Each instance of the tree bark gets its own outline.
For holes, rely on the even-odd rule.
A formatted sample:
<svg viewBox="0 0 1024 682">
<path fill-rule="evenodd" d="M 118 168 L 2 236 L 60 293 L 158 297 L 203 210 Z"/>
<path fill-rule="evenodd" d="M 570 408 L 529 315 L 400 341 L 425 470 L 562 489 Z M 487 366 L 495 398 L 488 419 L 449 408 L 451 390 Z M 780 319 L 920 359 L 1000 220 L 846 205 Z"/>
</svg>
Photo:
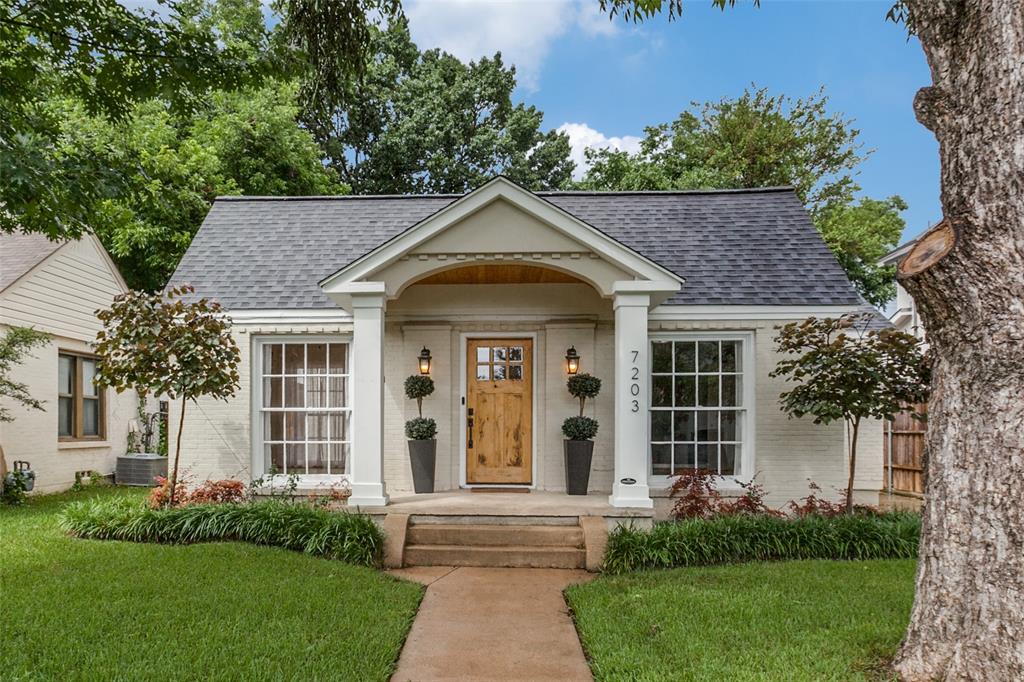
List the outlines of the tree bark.
<svg viewBox="0 0 1024 682">
<path fill-rule="evenodd" d="M 850 433 L 849 472 L 846 494 L 846 514 L 852 514 L 854 505 L 853 495 L 855 479 L 856 459 L 860 420 L 858 416 L 851 424 Z"/>
<path fill-rule="evenodd" d="M 942 208 L 953 242 L 946 253 L 933 253 L 899 275 L 901 283 L 914 296 L 924 322 L 933 362 L 932 394 L 929 403 L 923 520 L 915 599 L 905 639 L 893 666 L 903 680 L 1024 680 L 1024 3 L 1020 0 L 907 0 L 910 16 L 929 63 L 934 85 L 919 91 L 914 107 L 919 121 L 935 133 L 940 147 Z"/>
<path fill-rule="evenodd" d="M 181 411 L 179 421 L 178 432 L 175 447 L 175 454 L 171 477 L 168 507 L 173 507 L 175 498 L 178 475 L 179 462 L 181 442 L 186 404 L 186 398 L 183 394 L 181 404 Z"/>
</svg>

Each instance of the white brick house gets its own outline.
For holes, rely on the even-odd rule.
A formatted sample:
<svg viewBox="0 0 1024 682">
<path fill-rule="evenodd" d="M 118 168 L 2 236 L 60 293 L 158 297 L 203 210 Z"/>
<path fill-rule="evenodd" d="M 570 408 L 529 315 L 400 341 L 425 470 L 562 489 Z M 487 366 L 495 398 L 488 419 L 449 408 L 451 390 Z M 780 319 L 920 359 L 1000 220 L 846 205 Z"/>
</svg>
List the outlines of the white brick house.
<svg viewBox="0 0 1024 682">
<path fill-rule="evenodd" d="M 617 507 L 651 508 L 676 470 L 704 466 L 721 473 L 724 488 L 757 475 L 776 504 L 805 495 L 809 478 L 829 491 L 844 486 L 847 469 L 845 428 L 789 419 L 777 407 L 782 383 L 768 375 L 778 361 L 773 349 L 776 326 L 811 315 L 836 316 L 865 308 L 790 189 L 629 193 L 531 193 L 501 177 L 466 195 L 302 198 L 235 197 L 217 200 L 172 279 L 225 304 L 242 354 L 242 390 L 228 403 L 202 400 L 186 413 L 182 463 L 196 477 L 256 477 L 271 471 L 298 473 L 304 485 L 347 483 L 354 493 L 349 503 L 367 507 L 388 505 L 389 496 L 413 489 L 403 423 L 416 414 L 415 402 L 404 399 L 403 379 L 418 372 L 418 355 L 429 348 L 436 392 L 424 401 L 424 414 L 438 420 L 436 491 L 495 485 L 564 491 L 562 420 L 578 410 L 565 388 L 567 348 L 579 352 L 580 369 L 603 379 L 603 392 L 587 409 L 600 422 L 589 488 Z M 861 498 L 875 503 L 881 484 L 881 432 L 863 435 L 856 487 Z M 489 422 L 499 436 L 480 436 Z"/>
</svg>

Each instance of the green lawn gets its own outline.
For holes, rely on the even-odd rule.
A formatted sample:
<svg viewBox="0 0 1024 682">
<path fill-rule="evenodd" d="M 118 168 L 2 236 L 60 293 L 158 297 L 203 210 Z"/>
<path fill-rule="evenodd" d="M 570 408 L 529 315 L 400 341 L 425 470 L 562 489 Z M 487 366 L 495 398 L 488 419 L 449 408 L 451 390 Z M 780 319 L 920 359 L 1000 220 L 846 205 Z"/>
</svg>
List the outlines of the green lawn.
<svg viewBox="0 0 1024 682">
<path fill-rule="evenodd" d="M 877 561 L 801 561 L 680 569 L 604 577 L 567 589 L 567 597 L 597 680 L 851 680 L 883 678 L 884 662 L 894 654 L 904 632 L 913 599 L 914 560 L 881 560 Z"/>
<path fill-rule="evenodd" d="M 0 680 L 266 679 L 387 680 L 419 603 L 423 588 L 365 569 L 285 550 L 234 543 L 170 546 L 71 539 L 56 528 L 55 515 L 66 502 L 97 495 L 142 496 L 145 491 L 110 488 L 31 499 L 26 507 L 0 511 Z"/>
</svg>

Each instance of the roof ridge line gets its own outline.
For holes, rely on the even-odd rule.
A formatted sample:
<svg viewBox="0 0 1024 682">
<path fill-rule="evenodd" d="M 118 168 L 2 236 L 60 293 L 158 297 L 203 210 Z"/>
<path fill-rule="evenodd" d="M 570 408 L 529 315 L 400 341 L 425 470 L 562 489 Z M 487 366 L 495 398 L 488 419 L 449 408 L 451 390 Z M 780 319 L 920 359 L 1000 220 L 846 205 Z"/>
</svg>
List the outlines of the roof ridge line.
<svg viewBox="0 0 1024 682">
<path fill-rule="evenodd" d="M 531 192 L 535 195 L 545 197 L 572 196 L 662 196 L 685 195 L 736 194 L 782 192 L 794 191 L 793 186 L 781 185 L 776 186 L 749 188 L 717 188 L 678 190 L 551 190 Z M 216 197 L 214 201 L 224 201 L 239 202 L 243 201 L 262 202 L 281 201 L 374 200 L 429 199 L 457 199 L 467 196 L 470 192 L 465 193 L 414 194 L 318 195 L 284 196 L 258 195 L 225 195 Z"/>
</svg>

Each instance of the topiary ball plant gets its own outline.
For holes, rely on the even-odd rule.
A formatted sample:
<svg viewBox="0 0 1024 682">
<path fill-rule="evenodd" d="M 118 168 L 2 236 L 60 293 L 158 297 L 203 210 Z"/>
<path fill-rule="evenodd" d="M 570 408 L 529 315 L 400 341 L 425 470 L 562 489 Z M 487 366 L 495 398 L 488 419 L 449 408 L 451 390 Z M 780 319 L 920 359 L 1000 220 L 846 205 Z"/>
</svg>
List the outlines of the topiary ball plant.
<svg viewBox="0 0 1024 682">
<path fill-rule="evenodd" d="M 602 380 L 590 374 L 585 373 L 572 376 L 567 380 L 567 386 L 569 393 L 580 401 L 580 415 L 582 418 L 584 411 L 585 403 L 588 398 L 595 398 L 600 392 Z"/>
<path fill-rule="evenodd" d="M 407 398 L 416 400 L 417 402 L 419 416 L 422 417 L 422 399 L 432 394 L 435 389 L 435 385 L 431 377 L 423 375 L 411 375 L 404 381 L 404 388 Z"/>
<path fill-rule="evenodd" d="M 437 432 L 437 428 L 435 420 L 431 418 L 418 417 L 407 421 L 405 425 L 405 431 L 406 437 L 410 440 L 433 440 Z"/>
<path fill-rule="evenodd" d="M 598 431 L 598 423 L 596 419 L 584 416 L 575 416 L 567 418 L 563 423 L 562 431 L 566 438 L 570 440 L 579 441 L 592 440 L 596 435 Z"/>
</svg>

